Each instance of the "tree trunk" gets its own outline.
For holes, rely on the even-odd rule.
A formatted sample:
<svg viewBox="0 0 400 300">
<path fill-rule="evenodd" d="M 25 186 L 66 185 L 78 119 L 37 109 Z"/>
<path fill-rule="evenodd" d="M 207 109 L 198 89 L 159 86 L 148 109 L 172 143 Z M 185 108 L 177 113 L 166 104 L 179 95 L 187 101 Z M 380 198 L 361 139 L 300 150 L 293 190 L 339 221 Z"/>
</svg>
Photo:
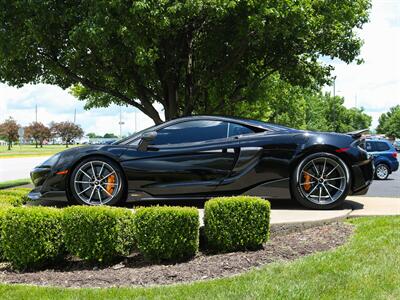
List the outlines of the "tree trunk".
<svg viewBox="0 0 400 300">
<path fill-rule="evenodd" d="M 68 148 L 68 141 L 66 141 L 66 148 Z"/>
<path fill-rule="evenodd" d="M 35 142 L 35 148 L 38 148 L 38 143 L 36 139 Z"/>
<path fill-rule="evenodd" d="M 193 68 L 193 39 L 191 31 L 190 33 L 187 37 L 188 40 L 187 45 L 187 58 L 185 86 L 186 87 L 185 94 L 185 107 L 183 113 L 184 117 L 185 116 L 191 115 L 191 114 L 193 110 L 194 98 L 193 100 L 194 94 L 194 89 Z"/>
<path fill-rule="evenodd" d="M 8 145 L 8 150 L 11 150 L 11 142 L 9 140 Z"/>
<path fill-rule="evenodd" d="M 167 83 L 168 89 L 167 101 L 167 106 L 165 109 L 165 119 L 166 121 L 171 120 L 177 117 L 178 117 L 178 109 L 177 105 L 178 97 L 177 84 L 173 81 L 171 81 Z"/>
</svg>

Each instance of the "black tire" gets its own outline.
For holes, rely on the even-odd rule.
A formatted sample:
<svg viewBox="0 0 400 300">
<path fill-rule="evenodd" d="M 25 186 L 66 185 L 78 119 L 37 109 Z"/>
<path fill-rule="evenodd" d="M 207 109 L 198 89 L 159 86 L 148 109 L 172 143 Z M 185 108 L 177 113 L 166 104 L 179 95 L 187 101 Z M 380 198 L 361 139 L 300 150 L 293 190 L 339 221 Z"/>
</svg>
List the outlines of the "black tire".
<svg viewBox="0 0 400 300">
<path fill-rule="evenodd" d="M 330 209 L 340 206 L 344 201 L 349 193 L 351 184 L 351 178 L 348 166 L 337 156 L 330 153 L 321 152 L 312 154 L 306 157 L 297 165 L 292 174 L 291 179 L 291 191 L 292 195 L 299 203 L 308 208 L 321 210 Z M 329 200 L 320 203 L 312 202 L 316 200 L 309 200 L 306 196 L 304 190 L 301 186 L 306 184 L 301 182 L 301 174 L 302 170 L 314 161 L 318 161 L 319 160 L 327 161 L 337 164 L 336 171 L 334 169 L 333 172 L 337 172 L 343 175 L 341 180 L 342 190 L 338 188 L 334 197 L 333 198 L 328 190 L 326 190 L 326 198 L 329 194 Z M 313 187 L 323 190 L 321 186 L 325 189 L 327 188 L 322 183 L 327 182 L 332 179 L 325 178 L 320 185 L 318 175 L 316 179 L 312 178 L 316 183 L 317 187 Z M 328 188 L 332 191 L 336 191 L 330 187 Z M 324 177 L 324 171 L 322 171 L 322 177 Z M 321 192 L 318 193 L 321 199 Z"/>
<path fill-rule="evenodd" d="M 390 170 L 388 166 L 384 163 L 381 163 L 377 165 L 375 169 L 375 178 L 379 180 L 386 180 L 388 177 L 390 173 Z"/>
<path fill-rule="evenodd" d="M 122 168 L 112 160 L 101 156 L 93 156 L 81 161 L 73 170 L 69 178 L 68 191 L 68 199 L 72 202 L 83 205 L 108 205 L 113 206 L 122 204 L 125 201 L 127 188 L 125 177 Z M 100 179 L 104 177 L 108 178 L 107 177 L 115 176 L 114 183 L 106 183 Z M 94 169 L 90 168 L 89 172 L 81 171 L 85 166 L 94 164 Z M 90 170 L 94 170 L 95 175 L 101 175 L 96 179 L 89 180 L 88 176 L 92 176 L 92 172 Z M 79 177 L 85 180 L 94 182 L 89 184 L 85 182 L 85 185 L 78 183 Z M 115 185 L 110 195 L 107 184 Z M 107 197 L 108 201 L 95 201 L 93 200 L 101 199 L 101 196 Z M 89 186 L 89 191 L 82 194 L 82 190 L 86 189 Z M 102 176 L 103 169 L 110 172 Z M 84 200 L 89 198 L 89 194 L 91 194 L 89 202 Z M 114 173 L 111 172 L 112 169 Z"/>
</svg>

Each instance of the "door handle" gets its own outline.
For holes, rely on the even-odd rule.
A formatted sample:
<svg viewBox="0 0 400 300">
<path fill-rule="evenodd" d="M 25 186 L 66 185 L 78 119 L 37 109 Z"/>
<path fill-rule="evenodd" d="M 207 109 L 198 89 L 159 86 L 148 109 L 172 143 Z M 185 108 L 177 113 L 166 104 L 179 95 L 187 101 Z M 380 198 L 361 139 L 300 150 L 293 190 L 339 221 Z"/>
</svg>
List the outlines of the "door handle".
<svg viewBox="0 0 400 300">
<path fill-rule="evenodd" d="M 201 150 L 197 152 L 201 153 L 234 153 L 234 148 L 223 148 L 221 149 L 205 150 Z"/>
</svg>

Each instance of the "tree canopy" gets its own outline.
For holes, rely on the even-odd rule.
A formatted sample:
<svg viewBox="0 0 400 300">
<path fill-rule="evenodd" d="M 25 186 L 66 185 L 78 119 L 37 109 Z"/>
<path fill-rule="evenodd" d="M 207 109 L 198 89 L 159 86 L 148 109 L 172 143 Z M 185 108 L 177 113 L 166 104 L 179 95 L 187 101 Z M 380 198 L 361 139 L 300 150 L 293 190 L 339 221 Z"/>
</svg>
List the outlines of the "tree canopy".
<svg viewBox="0 0 400 300">
<path fill-rule="evenodd" d="M 400 138 L 400 105 L 396 105 L 396 106 L 390 108 L 388 112 L 386 113 L 381 114 L 379 118 L 379 123 L 377 129 L 377 133 L 385 134 L 387 136 L 393 138 Z"/>
<path fill-rule="evenodd" d="M 267 122 L 285 125 L 291 127 L 303 129 L 326 131 L 347 132 L 367 128 L 371 126 L 372 118 L 364 112 L 363 108 L 351 108 L 349 109 L 344 106 L 344 98 L 337 96 L 333 97 L 328 93 L 324 93 L 320 91 L 309 88 L 302 88 L 298 86 L 294 86 L 279 78 L 279 76 L 273 75 L 264 81 L 255 101 L 242 101 L 238 103 L 228 103 L 213 113 L 224 115 L 236 115 L 249 118 L 262 120 Z"/>
<path fill-rule="evenodd" d="M 68 121 L 64 121 L 66 122 L 53 123 L 51 124 L 50 129 L 52 133 L 53 137 L 60 137 L 65 144 L 68 149 L 68 145 L 72 143 L 75 139 L 81 138 L 84 134 L 84 132 L 82 128 L 78 125 Z"/>
<path fill-rule="evenodd" d="M 50 139 L 51 135 L 51 132 L 49 128 L 40 122 L 32 122 L 29 126 L 25 127 L 25 132 L 24 134 L 27 139 L 33 139 L 35 142 L 36 148 L 38 147 L 38 143 L 42 148 L 44 140 Z"/>
<path fill-rule="evenodd" d="M 133 105 L 153 119 L 155 123 L 160 123 L 163 119 L 153 105 L 160 103 L 163 107 L 165 120 L 184 115 L 214 112 L 227 104 L 253 100 L 265 79 L 277 73 L 289 83 L 302 86 L 317 86 L 328 82 L 332 67 L 317 60 L 322 56 L 336 58 L 348 63 L 358 59 L 362 42 L 354 31 L 368 21 L 369 0 L 343 0 L 339 1 L 317 0 L 287 1 L 277 0 L 185 0 L 181 1 L 123 0 L 44 1 L 0 0 L 0 81 L 16 86 L 28 83 L 49 83 L 65 88 L 73 87 L 74 94 L 86 102 L 86 108 L 107 106 L 112 103 Z"/>
</svg>

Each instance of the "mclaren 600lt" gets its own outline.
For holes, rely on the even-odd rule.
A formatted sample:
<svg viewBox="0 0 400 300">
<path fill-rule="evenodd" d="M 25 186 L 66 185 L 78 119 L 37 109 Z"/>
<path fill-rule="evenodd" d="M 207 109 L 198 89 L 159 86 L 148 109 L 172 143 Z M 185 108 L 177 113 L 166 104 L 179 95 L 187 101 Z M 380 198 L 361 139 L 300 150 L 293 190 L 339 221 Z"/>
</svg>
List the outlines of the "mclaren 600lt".
<svg viewBox="0 0 400 300">
<path fill-rule="evenodd" d="M 35 187 L 29 194 L 30 199 L 64 199 L 86 205 L 116 205 L 128 200 L 186 200 L 207 199 L 215 196 L 254 195 L 269 199 L 281 199 L 293 198 L 308 208 L 321 209 L 329 209 L 340 205 L 349 194 L 365 194 L 373 178 L 373 164 L 363 146 L 362 131 L 345 134 L 303 131 L 253 120 L 214 116 L 195 116 L 176 119 L 147 129 L 109 145 L 93 145 L 71 148 L 53 156 L 31 172 L 31 177 Z"/>
</svg>

